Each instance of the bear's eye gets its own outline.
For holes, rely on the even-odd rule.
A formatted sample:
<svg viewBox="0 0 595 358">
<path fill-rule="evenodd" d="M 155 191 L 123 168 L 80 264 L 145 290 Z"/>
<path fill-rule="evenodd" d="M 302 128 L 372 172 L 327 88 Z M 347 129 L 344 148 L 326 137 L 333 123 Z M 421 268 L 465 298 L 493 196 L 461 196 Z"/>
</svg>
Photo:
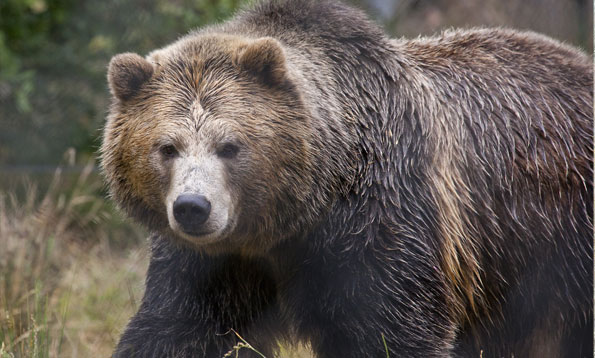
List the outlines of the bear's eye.
<svg viewBox="0 0 595 358">
<path fill-rule="evenodd" d="M 164 157 L 169 158 L 173 158 L 177 156 L 178 154 L 178 152 L 174 145 L 168 144 L 170 145 L 164 145 L 160 147 L 160 152 Z"/>
<path fill-rule="evenodd" d="M 239 147 L 236 145 L 232 143 L 224 143 L 217 151 L 217 155 L 222 158 L 229 159 L 231 159 L 235 157 L 239 151 Z"/>
</svg>

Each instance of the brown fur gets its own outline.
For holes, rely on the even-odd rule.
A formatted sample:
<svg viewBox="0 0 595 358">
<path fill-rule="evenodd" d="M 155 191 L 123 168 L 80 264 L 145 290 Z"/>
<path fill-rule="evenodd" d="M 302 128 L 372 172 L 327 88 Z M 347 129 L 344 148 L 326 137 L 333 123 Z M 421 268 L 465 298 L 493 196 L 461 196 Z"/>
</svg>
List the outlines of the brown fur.
<svg viewBox="0 0 595 358">
<path fill-rule="evenodd" d="M 543 36 L 532 33 L 519 33 L 509 30 L 483 30 L 446 32 L 442 36 L 442 47 L 431 47 L 432 39 L 423 39 L 397 44 L 402 50 L 434 66 L 436 73 L 462 62 L 476 73 L 489 73 L 496 66 L 509 63 L 514 65 L 514 69 L 500 71 L 492 83 L 474 81 L 472 76 L 468 85 L 453 95 L 445 94 L 445 98 L 428 98 L 424 107 L 437 108 L 436 112 L 427 114 L 437 119 L 434 128 L 436 161 L 434 165 L 436 196 L 443 234 L 443 268 L 449 277 L 455 299 L 456 316 L 469 318 L 469 313 L 477 314 L 477 305 L 487 305 L 481 284 L 481 262 L 477 246 L 488 244 L 478 242 L 482 224 L 471 220 L 475 211 L 468 182 L 462 176 L 461 172 L 474 159 L 464 152 L 472 138 L 463 130 L 466 124 L 462 121 L 451 121 L 456 118 L 463 120 L 465 114 L 477 109 L 465 107 L 465 103 L 479 102 L 480 107 L 500 108 L 520 116 L 531 116 L 524 110 L 535 105 L 542 106 L 545 113 L 561 117 L 572 116 L 569 112 L 586 106 L 587 97 L 573 99 L 570 108 L 563 108 L 551 98 L 545 99 L 544 94 L 535 104 L 535 97 L 529 97 L 515 77 L 519 76 L 538 82 L 537 91 L 543 91 L 550 81 L 568 83 L 564 73 L 548 70 L 565 67 L 571 62 L 576 66 L 585 68 L 590 65 L 588 59 L 574 49 L 555 42 Z M 590 172 L 586 148 L 577 147 L 578 153 L 567 152 L 571 147 L 557 148 L 557 144 L 566 142 L 571 138 L 580 138 L 589 132 L 589 128 L 581 128 L 583 123 L 563 129 L 576 132 L 564 134 L 560 127 L 544 120 L 539 114 L 534 123 L 529 122 L 525 133 L 538 128 L 543 137 L 553 139 L 538 142 L 541 147 L 530 153 L 525 152 L 530 137 L 504 137 L 514 149 L 510 154 L 520 173 L 506 171 L 505 177 L 498 179 L 511 182 L 525 175 L 541 180 L 550 177 L 544 185 L 556 187 L 563 183 L 558 184 L 560 173 L 568 173 L 573 160 L 578 159 L 576 172 Z M 463 98 L 455 113 L 438 113 L 447 106 L 440 103 L 453 97 Z M 540 53 L 547 52 L 550 56 L 547 60 L 558 62 L 545 64 L 552 67 L 535 67 L 536 59 L 533 52 Z M 501 92 L 502 97 L 481 96 L 477 90 L 487 93 Z M 507 57 L 498 57 L 492 52 L 496 45 Z M 508 132 L 496 133 L 496 140 L 500 140 L 499 136 L 511 136 Z M 436 93 L 436 89 L 428 88 L 427 93 Z M 425 84 L 417 84 L 422 90 Z M 548 155 L 539 155 L 539 150 Z"/>
<path fill-rule="evenodd" d="M 110 62 L 110 68 L 108 81 L 113 95 L 123 101 L 125 101 L 135 95 L 143 84 L 149 80 L 153 74 L 153 66 L 137 54 L 129 53 L 125 53 L 114 57 Z"/>
<path fill-rule="evenodd" d="M 154 169 L 160 165 L 153 160 L 155 148 L 152 144 L 166 133 L 183 141 L 184 137 L 178 127 L 206 131 L 212 140 L 218 140 L 230 134 L 237 135 L 244 146 L 252 149 L 252 155 L 241 166 L 249 169 L 244 179 L 230 173 L 230 186 L 237 190 L 236 197 L 242 201 L 242 212 L 250 213 L 251 217 L 241 217 L 236 235 L 228 240 L 244 250 L 260 252 L 280 238 L 294 235 L 307 222 L 311 222 L 320 208 L 328 205 L 331 189 L 324 186 L 324 180 L 315 186 L 312 177 L 314 170 L 310 162 L 312 147 L 312 134 L 307 127 L 310 121 L 304 114 L 305 110 L 300 104 L 301 100 L 284 79 L 285 73 L 283 53 L 274 40 L 265 38 L 257 41 L 247 41 L 237 37 L 206 36 L 199 41 L 201 48 L 188 47 L 167 58 L 159 53 L 152 55 L 159 58 L 155 76 L 141 88 L 134 87 L 139 93 L 134 101 L 114 103 L 113 113 L 108 122 L 104 147 L 104 164 L 111 187 L 118 189 L 112 193 L 135 216 L 155 229 L 168 231 L 162 205 L 163 191 L 167 186 L 167 176 L 156 177 L 152 174 L 166 171 Z M 131 72 L 127 68 L 138 65 L 137 58 L 117 57 L 110 67 L 110 86 L 115 89 L 127 85 L 128 78 L 119 74 Z M 208 115 L 208 119 L 196 122 L 181 109 L 188 107 L 197 98 Z M 245 81 L 239 83 L 233 79 L 235 69 L 249 72 L 251 76 L 258 76 L 265 87 Z M 287 220 L 302 208 L 304 214 L 302 220 Z M 212 107 L 216 103 L 228 103 L 227 107 Z M 177 60 L 182 53 L 186 53 L 184 63 Z M 215 252 L 220 250 L 215 246 L 207 249 Z M 116 83 L 124 77 L 124 83 Z M 276 118 L 284 118 L 282 124 Z M 226 242 L 220 245 L 225 247 L 230 243 Z M 170 118 L 166 122 L 159 118 Z M 143 68 L 150 62 L 144 61 Z M 122 65 L 125 60 L 131 61 Z"/>
<path fill-rule="evenodd" d="M 185 290 L 168 282 L 164 273 L 179 273 L 178 261 L 202 273 L 234 265 L 255 268 L 245 286 L 256 291 L 261 283 L 268 294 L 247 296 L 262 298 L 274 318 L 241 322 L 242 312 L 259 312 L 241 290 L 230 292 L 230 281 L 244 282 L 243 272 L 213 274 L 200 289 L 211 293 L 200 307 L 185 307 L 192 312 L 211 306 L 211 296 L 228 302 L 239 312 L 224 313 L 272 352 L 273 338 L 261 338 L 275 329 L 295 332 L 299 339 L 310 340 L 319 357 L 383 355 L 383 336 L 393 356 L 530 356 L 555 352 L 568 357 L 590 351 L 593 339 L 583 334 L 592 322 L 592 160 L 593 72 L 591 59 L 577 50 L 537 34 L 501 29 L 450 30 L 434 37 L 405 40 L 390 40 L 359 12 L 334 3 L 302 1 L 266 3 L 222 25 L 205 28 L 147 56 L 146 60 L 130 53 L 113 58 L 108 77 L 114 98 L 102 145 L 103 166 L 113 196 L 128 213 L 157 233 L 153 269 L 144 308 L 132 322 L 118 350 L 123 357 L 151 325 L 156 297 L 169 297 L 165 308 L 186 300 L 178 295 Z M 242 144 L 237 160 L 227 168 L 226 183 L 240 208 L 236 227 L 219 242 L 196 248 L 171 248 L 166 242 L 178 239 L 168 227 L 163 200 L 170 169 L 157 158 L 157 148 L 165 139 L 179 143 L 198 142 L 213 150 L 230 138 Z M 222 352 L 229 341 L 206 332 L 192 353 Z M 218 329 L 228 322 L 211 311 L 203 317 Z M 185 339 L 166 338 L 165 342 L 185 350 Z M 171 297 L 159 292 L 159 285 L 169 288 Z M 196 250 L 207 255 L 196 260 Z M 199 329 L 192 322 L 185 329 Z"/>
<path fill-rule="evenodd" d="M 271 38 L 263 38 L 255 41 L 234 51 L 236 56 L 237 65 L 246 73 L 259 79 L 264 81 L 264 83 L 273 85 L 282 83 L 286 78 L 285 58 L 280 44 L 275 40 Z"/>
</svg>

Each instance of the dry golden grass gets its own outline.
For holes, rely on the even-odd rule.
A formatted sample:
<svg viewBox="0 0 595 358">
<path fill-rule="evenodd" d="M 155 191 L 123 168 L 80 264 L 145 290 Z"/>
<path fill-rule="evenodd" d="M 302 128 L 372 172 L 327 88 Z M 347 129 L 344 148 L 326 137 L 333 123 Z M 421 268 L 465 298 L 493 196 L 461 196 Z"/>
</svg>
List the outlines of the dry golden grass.
<svg viewBox="0 0 595 358">
<path fill-rule="evenodd" d="M 57 171 L 50 186 L 40 198 L 34 184 L 25 185 L 25 197 L 18 199 L 14 193 L 0 192 L 0 357 L 72 357 L 109 356 L 125 323 L 135 310 L 142 293 L 143 282 L 148 258 L 145 245 L 138 245 L 144 235 L 140 230 L 121 220 L 111 204 L 100 196 L 101 182 L 92 172 L 93 167 L 90 163 L 75 180 L 67 178 L 61 171 Z"/>
</svg>

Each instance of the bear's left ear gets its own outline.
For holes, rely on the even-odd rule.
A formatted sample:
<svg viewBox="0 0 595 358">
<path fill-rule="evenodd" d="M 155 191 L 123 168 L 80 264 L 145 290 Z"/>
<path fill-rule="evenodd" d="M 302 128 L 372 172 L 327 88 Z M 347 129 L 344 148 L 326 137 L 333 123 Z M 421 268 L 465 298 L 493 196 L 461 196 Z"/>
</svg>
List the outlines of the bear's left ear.
<svg viewBox="0 0 595 358">
<path fill-rule="evenodd" d="M 239 47 L 235 61 L 241 70 L 257 78 L 267 85 L 272 86 L 281 84 L 285 82 L 287 73 L 285 56 L 282 48 L 278 41 L 269 37 L 265 37 L 256 40 L 244 46 Z"/>
</svg>

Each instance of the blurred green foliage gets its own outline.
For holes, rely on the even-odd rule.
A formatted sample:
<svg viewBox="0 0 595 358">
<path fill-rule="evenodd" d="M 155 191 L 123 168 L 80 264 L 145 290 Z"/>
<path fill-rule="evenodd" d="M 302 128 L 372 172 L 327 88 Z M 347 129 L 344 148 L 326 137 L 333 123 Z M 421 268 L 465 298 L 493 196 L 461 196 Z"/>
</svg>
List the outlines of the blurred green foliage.
<svg viewBox="0 0 595 358">
<path fill-rule="evenodd" d="M 143 54 L 169 43 L 193 28 L 225 19 L 239 7 L 241 0 L 122 0 L 100 1 L 50 0 L 0 0 L 0 164 L 7 165 L 24 163 L 31 164 L 58 163 L 64 152 L 71 147 L 84 156 L 92 156 L 99 146 L 100 131 L 109 102 L 105 75 L 107 63 L 115 53 L 133 51 Z"/>
</svg>

